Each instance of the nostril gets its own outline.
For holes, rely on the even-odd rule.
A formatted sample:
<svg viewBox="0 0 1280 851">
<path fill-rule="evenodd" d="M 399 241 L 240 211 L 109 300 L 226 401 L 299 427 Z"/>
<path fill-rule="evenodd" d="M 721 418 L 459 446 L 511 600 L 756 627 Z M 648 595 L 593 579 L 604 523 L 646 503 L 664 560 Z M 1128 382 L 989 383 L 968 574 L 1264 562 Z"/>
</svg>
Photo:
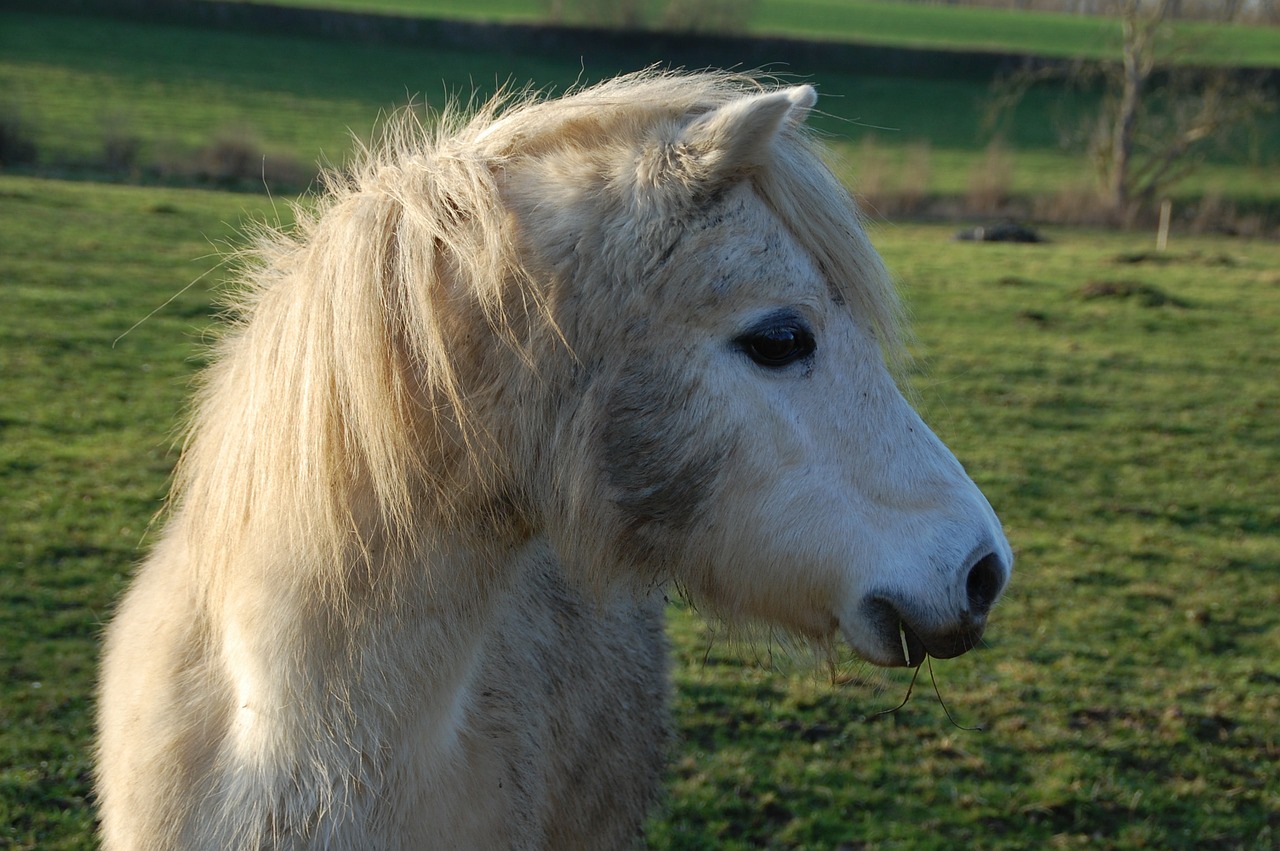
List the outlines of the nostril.
<svg viewBox="0 0 1280 851">
<path fill-rule="evenodd" d="M 995 553 L 989 553 L 974 564 L 967 577 L 966 590 L 970 612 L 976 616 L 985 616 L 1001 592 L 1004 579 L 1003 563 Z"/>
</svg>

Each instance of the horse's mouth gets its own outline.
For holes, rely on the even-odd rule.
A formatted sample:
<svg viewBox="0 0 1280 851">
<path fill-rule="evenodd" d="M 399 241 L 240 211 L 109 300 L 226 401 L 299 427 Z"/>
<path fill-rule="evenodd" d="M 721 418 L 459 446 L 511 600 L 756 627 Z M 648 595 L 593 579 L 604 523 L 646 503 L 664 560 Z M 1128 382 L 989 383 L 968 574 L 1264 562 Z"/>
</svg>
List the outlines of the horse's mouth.
<svg viewBox="0 0 1280 851">
<path fill-rule="evenodd" d="M 884 667 L 919 667 L 927 656 L 943 659 L 958 656 L 976 647 L 985 628 L 986 618 L 966 616 L 954 623 L 937 629 L 925 630 L 896 604 L 880 597 L 873 597 L 864 604 L 863 611 L 883 652 L 880 657 L 889 661 L 873 660 Z"/>
<path fill-rule="evenodd" d="M 898 620 L 898 630 L 905 667 L 915 668 L 923 663 L 927 652 L 924 642 L 908 627 L 904 621 Z"/>
</svg>

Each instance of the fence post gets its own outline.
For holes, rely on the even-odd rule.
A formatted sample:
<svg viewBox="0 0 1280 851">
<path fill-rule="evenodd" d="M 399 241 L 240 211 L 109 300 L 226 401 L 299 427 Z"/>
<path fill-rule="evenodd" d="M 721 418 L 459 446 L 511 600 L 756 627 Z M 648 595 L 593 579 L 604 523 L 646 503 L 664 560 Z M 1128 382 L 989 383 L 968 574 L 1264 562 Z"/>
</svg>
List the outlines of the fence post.
<svg viewBox="0 0 1280 851">
<path fill-rule="evenodd" d="M 1168 199 L 1164 199 L 1161 204 L 1157 240 L 1157 251 L 1165 251 L 1167 244 L 1168 232 L 1170 223 L 1172 202 Z"/>
</svg>

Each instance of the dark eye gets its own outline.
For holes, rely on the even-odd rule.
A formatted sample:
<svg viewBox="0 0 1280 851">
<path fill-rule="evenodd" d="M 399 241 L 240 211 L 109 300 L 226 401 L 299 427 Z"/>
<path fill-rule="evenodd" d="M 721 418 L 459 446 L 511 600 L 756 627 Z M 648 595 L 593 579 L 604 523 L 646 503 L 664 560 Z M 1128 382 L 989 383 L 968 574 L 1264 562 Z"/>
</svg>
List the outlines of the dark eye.
<svg viewBox="0 0 1280 851">
<path fill-rule="evenodd" d="M 810 357 L 816 349 L 814 337 L 808 328 L 798 317 L 787 317 L 764 325 L 738 338 L 737 343 L 752 360 L 764 367 L 779 368 Z"/>
</svg>

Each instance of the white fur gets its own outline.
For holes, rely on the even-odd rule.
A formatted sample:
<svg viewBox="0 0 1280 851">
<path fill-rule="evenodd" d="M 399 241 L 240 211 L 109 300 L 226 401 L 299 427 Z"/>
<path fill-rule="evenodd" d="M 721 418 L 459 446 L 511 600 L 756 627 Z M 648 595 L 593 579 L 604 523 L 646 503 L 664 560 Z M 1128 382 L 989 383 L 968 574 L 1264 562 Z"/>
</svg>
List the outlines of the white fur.
<svg viewBox="0 0 1280 851">
<path fill-rule="evenodd" d="M 339 176 L 294 233 L 264 235 L 197 403 L 164 531 L 107 633 L 101 696 L 98 783 L 106 848 L 617 848 L 633 844 L 657 784 L 666 732 L 661 586 L 675 580 L 729 616 L 763 619 L 821 641 L 841 633 L 861 656 L 884 665 L 908 662 L 884 611 L 939 647 L 975 637 L 1012 561 L 996 518 L 966 474 L 902 399 L 885 364 L 898 359 L 897 300 L 845 194 L 799 126 L 815 99 L 810 87 L 768 90 L 747 77 L 643 74 L 619 79 L 559 100 L 495 104 L 465 122 L 446 117 L 432 139 L 405 122 L 349 176 Z M 742 335 L 778 314 L 802 320 L 818 340 L 813 356 L 779 370 L 759 365 L 744 352 Z M 985 555 L 983 595 L 975 595 L 974 562 Z"/>
</svg>

